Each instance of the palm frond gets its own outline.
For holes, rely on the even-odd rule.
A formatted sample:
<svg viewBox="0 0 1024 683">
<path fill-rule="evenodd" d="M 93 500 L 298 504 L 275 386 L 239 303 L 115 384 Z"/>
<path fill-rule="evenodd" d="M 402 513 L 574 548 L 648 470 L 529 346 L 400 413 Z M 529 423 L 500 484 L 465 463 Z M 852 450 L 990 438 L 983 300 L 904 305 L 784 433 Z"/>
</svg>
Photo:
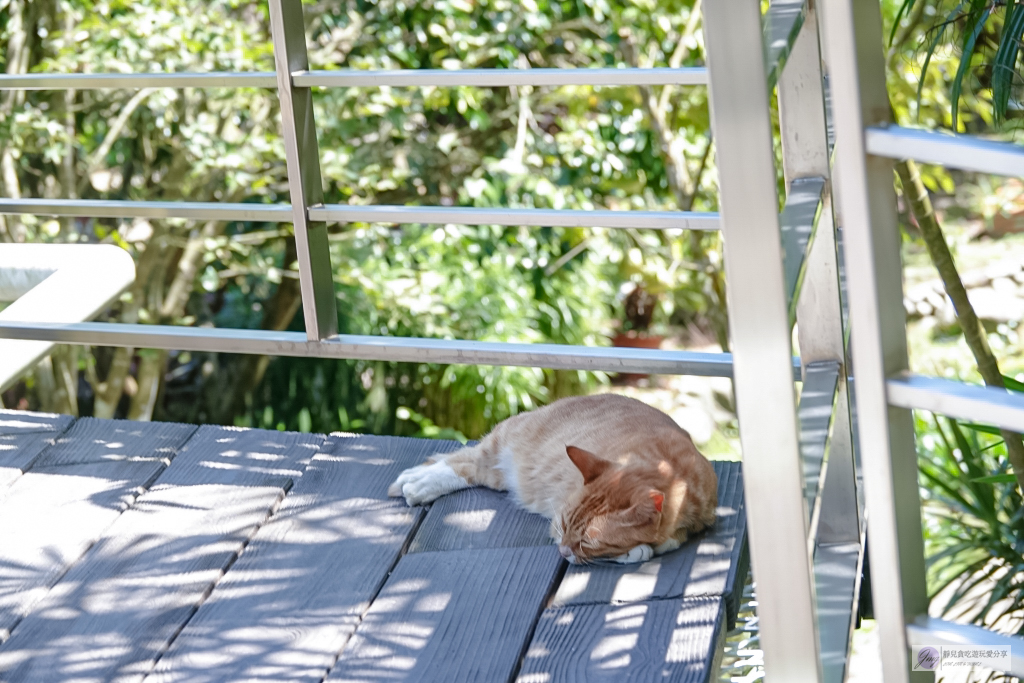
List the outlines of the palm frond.
<svg viewBox="0 0 1024 683">
<path fill-rule="evenodd" d="M 889 38 L 889 46 L 891 47 L 895 38 L 896 33 L 904 16 L 909 16 L 915 4 L 915 0 L 904 0 L 897 12 L 896 16 L 894 19 Z"/>
<path fill-rule="evenodd" d="M 1009 0 L 1006 7 L 1004 25 L 992 67 L 993 108 L 996 121 L 1004 120 L 1009 101 L 1016 65 L 1021 46 L 1021 38 L 1024 34 L 1024 4 L 1013 0 Z M 1024 384 L 1012 378 L 1004 377 L 1004 384 L 1011 389 L 1008 379 L 1019 386 L 1015 390 L 1022 391 Z"/>
<path fill-rule="evenodd" d="M 991 8 L 985 8 L 979 17 L 975 18 L 974 12 L 968 15 L 968 24 L 957 73 L 954 77 L 951 89 L 952 111 L 952 127 L 955 132 L 957 127 L 959 103 L 962 87 L 963 79 L 970 66 L 971 60 L 974 54 L 977 40 L 991 12 Z"/>
<path fill-rule="evenodd" d="M 934 30 L 934 35 L 925 53 L 925 59 L 921 70 L 916 97 L 919 113 L 923 89 L 926 79 L 929 66 L 933 55 L 944 35 L 946 30 L 955 20 L 960 13 L 963 7 L 963 1 L 960 1 L 957 5 L 946 17 L 945 21 L 939 24 Z"/>
</svg>

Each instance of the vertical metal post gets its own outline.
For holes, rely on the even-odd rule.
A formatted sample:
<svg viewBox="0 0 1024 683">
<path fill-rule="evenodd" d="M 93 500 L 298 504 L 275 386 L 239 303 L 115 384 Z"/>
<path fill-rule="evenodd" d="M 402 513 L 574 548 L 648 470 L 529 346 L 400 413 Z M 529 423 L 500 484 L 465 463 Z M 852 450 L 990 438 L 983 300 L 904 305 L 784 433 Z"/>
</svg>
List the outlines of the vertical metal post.
<svg viewBox="0 0 1024 683">
<path fill-rule="evenodd" d="M 857 381 L 858 428 L 871 547 L 870 556 L 874 612 L 879 625 L 884 678 L 887 683 L 911 680 L 905 625 L 928 610 L 913 419 L 910 411 L 887 406 L 885 378 L 908 367 L 899 236 L 892 161 L 865 155 L 864 126 L 888 124 L 891 116 L 885 81 L 882 23 L 877 1 L 822 0 L 820 7 L 830 74 L 836 142 L 836 173 L 837 203 L 843 231 L 852 336 L 851 345 Z"/>
<path fill-rule="evenodd" d="M 290 191 L 305 324 L 308 340 L 321 340 L 337 333 L 337 312 L 326 227 L 324 223 L 311 223 L 308 213 L 309 206 L 323 203 L 323 192 L 313 108 L 310 88 L 295 87 L 291 73 L 308 69 L 308 63 L 301 0 L 269 0 L 271 31 L 274 49 L 283 134 Z"/>
<path fill-rule="evenodd" d="M 818 361 L 838 361 L 842 364 L 825 480 L 817 526 L 818 543 L 860 542 L 860 527 L 847 379 L 845 339 L 842 313 L 835 225 L 832 212 L 830 187 L 824 194 L 821 216 L 806 261 L 806 273 L 797 306 L 797 319 L 800 354 L 803 365 Z M 777 85 L 783 153 L 783 164 L 787 187 L 794 178 L 818 177 L 829 179 L 830 166 L 823 85 L 816 11 L 810 7 Z"/>
<path fill-rule="evenodd" d="M 713 132 L 716 141 L 731 333 L 734 355 L 734 380 L 742 450 L 752 566 L 758 589 L 758 609 L 767 680 L 773 683 L 819 683 L 821 679 L 811 560 L 807 552 L 807 517 L 798 439 L 795 392 L 791 371 L 791 334 L 785 288 L 775 166 L 759 2 L 752 0 L 717 0 L 703 4 Z"/>
</svg>

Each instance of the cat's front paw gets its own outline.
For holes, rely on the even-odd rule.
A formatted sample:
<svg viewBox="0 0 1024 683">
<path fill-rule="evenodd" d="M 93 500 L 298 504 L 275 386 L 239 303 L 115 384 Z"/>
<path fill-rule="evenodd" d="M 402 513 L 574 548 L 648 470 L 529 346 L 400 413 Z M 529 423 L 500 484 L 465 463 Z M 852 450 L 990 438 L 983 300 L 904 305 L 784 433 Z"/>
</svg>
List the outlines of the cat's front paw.
<svg viewBox="0 0 1024 683">
<path fill-rule="evenodd" d="M 671 552 L 677 549 L 681 546 L 681 542 L 677 538 L 671 537 L 669 539 L 655 547 L 654 548 L 654 555 L 662 555 L 666 553 Z"/>
<path fill-rule="evenodd" d="M 431 502 L 441 496 L 468 487 L 468 482 L 462 477 L 456 474 L 452 468 L 444 462 L 440 461 L 427 465 L 423 465 L 408 469 L 401 473 L 394 483 L 389 487 L 388 494 L 395 497 L 403 496 L 410 507 Z"/>
<path fill-rule="evenodd" d="M 643 544 L 633 548 L 624 554 L 611 558 L 613 562 L 624 564 L 638 563 L 650 560 L 654 554 L 654 549 L 649 545 Z"/>
<path fill-rule="evenodd" d="M 404 484 L 416 477 L 417 470 L 421 470 L 428 465 L 420 465 L 402 471 L 393 483 L 389 487 L 387 492 L 389 497 L 403 497 L 403 488 Z"/>
</svg>

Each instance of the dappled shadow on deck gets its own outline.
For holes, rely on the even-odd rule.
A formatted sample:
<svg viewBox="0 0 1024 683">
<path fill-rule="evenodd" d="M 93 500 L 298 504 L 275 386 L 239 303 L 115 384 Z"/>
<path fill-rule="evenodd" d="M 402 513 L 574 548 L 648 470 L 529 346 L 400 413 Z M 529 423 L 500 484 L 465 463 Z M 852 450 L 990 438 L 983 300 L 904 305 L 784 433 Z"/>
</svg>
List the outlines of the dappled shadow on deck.
<svg viewBox="0 0 1024 683">
<path fill-rule="evenodd" d="M 725 501 L 719 526 L 675 553 L 640 566 L 571 568 L 569 573 L 547 534 L 548 521 L 514 507 L 505 494 L 476 488 L 448 496 L 429 508 L 413 508 L 386 496 L 386 487 L 401 470 L 459 444 L 387 437 L 323 436 L 179 425 L 136 427 L 85 420 L 41 428 L 49 440 L 0 495 L 0 681 L 104 680 L 191 681 L 264 680 L 343 681 L 614 680 L 711 680 L 744 537 L 728 515 L 742 516 L 742 503 Z M 15 533 L 8 519 L 33 520 Z M 726 498 L 738 480 L 724 476 Z"/>
</svg>

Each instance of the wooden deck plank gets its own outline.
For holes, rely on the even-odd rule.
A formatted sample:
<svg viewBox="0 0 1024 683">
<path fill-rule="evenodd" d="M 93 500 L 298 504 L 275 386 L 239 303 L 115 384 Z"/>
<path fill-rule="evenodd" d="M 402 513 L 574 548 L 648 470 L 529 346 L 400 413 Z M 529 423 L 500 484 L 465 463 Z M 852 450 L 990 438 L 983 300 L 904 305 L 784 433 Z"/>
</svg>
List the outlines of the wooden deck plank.
<svg viewBox="0 0 1024 683">
<path fill-rule="evenodd" d="M 553 544 L 549 531 L 550 523 L 546 518 L 520 508 L 507 493 L 476 487 L 444 496 L 432 504 L 412 543 L 409 552 L 442 551 L 477 548 L 522 547 Z"/>
<path fill-rule="evenodd" d="M 638 565 L 570 565 L 554 598 L 553 605 L 618 604 L 648 600 L 721 595 L 725 598 L 729 629 L 734 623 L 748 567 L 746 548 L 746 524 L 741 466 L 738 462 L 713 462 L 719 481 L 719 503 L 717 520 L 714 527 L 687 542 L 680 549 Z"/>
<path fill-rule="evenodd" d="M 201 683 L 232 680 L 307 681 L 317 683 L 323 679 L 392 568 L 424 508 L 408 508 L 402 499 L 387 498 L 387 487 L 402 470 L 420 463 L 426 456 L 451 450 L 458 443 L 404 438 L 331 436 L 329 444 L 315 457 L 272 520 L 263 526 L 232 568 L 174 642 L 145 683 Z"/>
<path fill-rule="evenodd" d="M 136 422 L 125 420 L 104 420 L 93 418 L 83 418 L 76 421 L 70 429 L 59 437 L 54 445 L 46 450 L 36 462 L 36 466 L 53 466 L 83 464 L 93 462 L 169 459 L 197 428 L 192 425 L 155 422 Z"/>
<path fill-rule="evenodd" d="M 319 436 L 204 426 L 196 433 L 148 491 L 115 520 L 82 560 L 72 566 L 32 613 L 25 617 L 0 649 L 0 680 L 37 681 L 72 680 L 135 681 L 149 673 L 153 664 L 276 505 L 324 438 Z M 106 435 L 96 428 L 92 434 L 104 448 L 124 437 Z M 137 449 L 110 448 L 135 457 Z"/>
<path fill-rule="evenodd" d="M 449 683 L 460 681 L 506 681 L 513 674 L 544 600 L 563 563 L 555 547 L 536 547 L 484 549 L 407 554 L 401 559 L 332 670 L 328 681 L 407 681 Z"/>
<path fill-rule="evenodd" d="M 157 476 L 164 466 L 161 461 L 146 462 L 95 463 L 59 468 L 36 468 L 18 479 L 0 503 L 0 642 L 6 640 L 10 632 L 72 564 L 77 561 L 111 524 Z"/>
<path fill-rule="evenodd" d="M 639 602 L 621 605 L 575 605 L 545 610 L 541 617 L 516 683 L 560 683 L 605 681 L 658 682 L 669 680 L 679 683 L 707 683 L 717 678 L 724 641 L 724 605 L 720 597 Z"/>
<path fill-rule="evenodd" d="M 58 436 L 69 428 L 74 421 L 72 416 L 8 410 L 0 410 L 0 498 L 11 484 L 29 469 L 42 451 L 53 444 Z"/>
</svg>

